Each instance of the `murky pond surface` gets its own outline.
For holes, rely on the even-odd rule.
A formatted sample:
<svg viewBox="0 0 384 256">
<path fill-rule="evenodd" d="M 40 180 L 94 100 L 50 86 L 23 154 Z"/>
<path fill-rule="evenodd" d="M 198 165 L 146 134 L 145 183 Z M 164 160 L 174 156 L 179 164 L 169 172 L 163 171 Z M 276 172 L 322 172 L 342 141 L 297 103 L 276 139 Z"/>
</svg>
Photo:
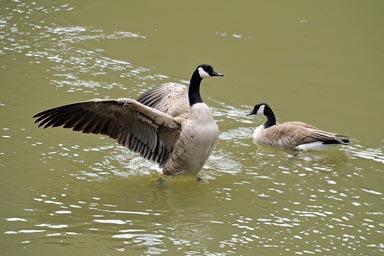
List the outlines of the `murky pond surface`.
<svg viewBox="0 0 384 256">
<path fill-rule="evenodd" d="M 384 1 L 244 1 L 240 2 L 208 1 L 181 2 L 177 1 L 31 1 L 0 1 L 0 165 L 1 169 L 0 194 L 0 245 L 3 255 L 311 255 L 382 255 L 384 251 L 383 183 L 384 167 L 384 32 Z M 210 106 L 221 131 L 219 143 L 202 171 L 205 179 L 198 182 L 192 177 L 178 177 L 162 181 L 156 164 L 142 159 L 108 138 L 95 135 L 87 135 L 60 128 L 43 130 L 34 125 L 32 116 L 42 110 L 67 103 L 94 98 L 135 97 L 155 85 L 171 81 L 187 84 L 192 71 L 199 63 L 209 63 L 226 76 L 204 81 L 202 87 L 203 100 Z M 254 128 L 263 122 L 262 118 L 246 116 L 255 104 L 262 101 L 268 102 L 273 106 L 279 121 L 301 120 L 328 130 L 348 135 L 352 140 L 350 145 L 322 152 L 295 152 L 254 144 L 251 139 Z"/>
</svg>

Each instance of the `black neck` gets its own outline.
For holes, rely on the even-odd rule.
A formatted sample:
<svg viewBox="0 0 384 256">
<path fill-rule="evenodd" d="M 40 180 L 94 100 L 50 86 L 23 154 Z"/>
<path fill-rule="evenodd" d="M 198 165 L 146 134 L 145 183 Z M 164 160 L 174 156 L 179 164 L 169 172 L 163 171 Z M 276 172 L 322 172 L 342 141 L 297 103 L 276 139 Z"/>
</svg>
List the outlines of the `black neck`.
<svg viewBox="0 0 384 256">
<path fill-rule="evenodd" d="M 203 102 L 200 93 L 200 84 L 202 79 L 199 74 L 198 70 L 196 69 L 193 74 L 190 81 L 189 89 L 188 94 L 190 106 L 194 105 L 195 103 L 199 103 Z"/>
<path fill-rule="evenodd" d="M 267 120 L 264 125 L 265 129 L 266 128 L 270 127 L 276 124 L 276 119 L 274 113 L 270 107 L 266 105 L 264 110 L 264 114 L 267 118 Z"/>
</svg>

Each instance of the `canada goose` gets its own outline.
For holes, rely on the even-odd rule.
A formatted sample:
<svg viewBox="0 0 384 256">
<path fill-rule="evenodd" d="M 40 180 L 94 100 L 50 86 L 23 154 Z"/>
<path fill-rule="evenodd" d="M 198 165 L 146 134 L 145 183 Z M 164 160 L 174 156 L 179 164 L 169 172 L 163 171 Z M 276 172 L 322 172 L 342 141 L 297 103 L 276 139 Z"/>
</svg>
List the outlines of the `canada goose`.
<svg viewBox="0 0 384 256">
<path fill-rule="evenodd" d="M 268 104 L 264 103 L 256 104 L 252 111 L 248 115 L 264 115 L 268 118 L 264 124 L 257 127 L 254 132 L 253 135 L 254 140 L 260 142 L 274 146 L 297 150 L 316 150 L 325 149 L 334 144 L 348 144 L 349 140 L 345 136 L 329 132 L 323 131 L 312 125 L 306 123 L 294 121 L 277 124 L 274 113 Z"/>
<path fill-rule="evenodd" d="M 61 126 L 85 133 L 102 134 L 117 140 L 117 142 L 149 160 L 156 161 L 163 169 L 163 173 L 167 175 L 184 174 L 191 174 L 196 175 L 201 169 L 208 158 L 218 138 L 219 130 L 209 108 L 203 101 L 200 95 L 200 83 L 203 78 L 223 75 L 215 71 L 211 65 L 203 64 L 197 67 L 191 78 L 188 93 L 185 85 L 174 83 L 164 83 L 145 92 L 136 100 L 127 98 L 111 99 L 97 99 L 65 105 L 47 110 L 39 113 L 34 116 L 39 127 L 44 126 L 44 128 Z"/>
</svg>

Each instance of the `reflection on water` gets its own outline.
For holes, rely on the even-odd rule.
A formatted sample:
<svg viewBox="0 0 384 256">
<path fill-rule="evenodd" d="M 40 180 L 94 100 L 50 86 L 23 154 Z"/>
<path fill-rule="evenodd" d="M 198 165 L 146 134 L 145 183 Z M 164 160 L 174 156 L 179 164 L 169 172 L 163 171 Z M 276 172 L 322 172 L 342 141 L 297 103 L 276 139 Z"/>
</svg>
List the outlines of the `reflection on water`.
<svg viewBox="0 0 384 256">
<path fill-rule="evenodd" d="M 75 178 L 80 188 L 70 185 L 50 193 L 37 193 L 32 207 L 24 209 L 24 214 L 17 216 L 8 215 L 5 220 L 8 228 L 3 234 L 15 237 L 23 244 L 36 244 L 39 240 L 53 243 L 80 246 L 85 237 L 93 237 L 97 240 L 106 239 L 116 252 L 130 252 L 133 247 L 151 255 L 175 252 L 181 247 L 184 252 L 192 254 L 211 253 L 213 247 L 216 252 L 236 252 L 250 249 L 258 251 L 265 249 L 274 249 L 278 252 L 301 254 L 331 254 L 336 250 L 364 251 L 370 248 L 379 251 L 384 249 L 378 237 L 382 234 L 382 212 L 374 202 L 381 199 L 383 193 L 369 187 L 360 187 L 365 175 L 357 162 L 360 155 L 364 153 L 364 161 L 374 161 L 383 157 L 380 150 L 374 150 L 372 157 L 367 157 L 367 152 L 373 151 L 362 147 L 350 146 L 320 153 L 306 152 L 295 152 L 253 144 L 250 137 L 253 127 L 227 129 L 221 136 L 221 146 L 214 152 L 204 169 L 211 178 L 198 183 L 194 178 L 182 177 L 167 180 L 162 185 L 157 181 L 161 176 L 156 166 L 108 140 L 100 139 L 100 146 L 92 147 L 60 144 L 49 149 L 41 155 L 42 164 L 62 158 L 72 163 L 73 168 L 68 175 Z M 242 122 L 243 117 L 241 109 L 235 111 L 232 107 L 230 118 Z M 220 116 L 226 109 L 215 109 L 215 115 Z M 93 162 L 89 159 L 100 159 Z M 239 151 L 229 149 L 233 147 Z"/>
<path fill-rule="evenodd" d="M 148 68 L 138 67 L 124 60 L 113 59 L 103 55 L 104 51 L 103 49 L 88 50 L 78 45 L 84 41 L 107 40 L 121 40 L 127 38 L 135 40 L 146 39 L 144 35 L 127 31 L 115 31 L 111 33 L 106 33 L 102 30 L 98 29 L 76 26 L 63 27 L 40 20 L 35 20 L 34 16 L 41 12 L 51 13 L 62 12 L 67 12 L 73 10 L 67 3 L 55 8 L 38 7 L 36 2 L 28 3 L 18 2 L 16 5 L 26 10 L 7 8 L 13 15 L 6 16 L 4 20 L 0 19 L 4 28 L 1 32 L 2 38 L 7 38 L 8 42 L 3 40 L 2 44 L 3 54 L 12 55 L 21 54 L 30 58 L 30 63 L 39 64 L 46 62 L 52 64 L 49 70 L 54 78 L 49 81 L 56 87 L 66 87 L 67 92 L 71 92 L 80 91 L 84 93 L 90 93 L 94 95 L 99 95 L 100 89 L 115 89 L 126 90 L 125 85 L 115 82 L 103 81 L 105 75 L 117 77 L 126 84 L 131 80 L 135 81 L 140 80 L 139 85 L 143 86 L 152 81 L 157 81 L 168 78 L 165 75 L 153 74 Z M 33 43 L 29 40 L 23 39 L 27 35 L 33 38 Z M 20 16 L 26 12 L 30 16 L 22 17 Z M 24 19 L 25 23 L 18 23 Z M 135 92 L 135 88 L 131 88 Z"/>
<path fill-rule="evenodd" d="M 80 242 L 69 239 L 76 236 L 80 241 L 82 236 L 93 234 L 102 237 L 106 236 L 115 240 L 116 251 L 124 251 L 131 245 L 147 247 L 149 255 L 168 250 L 162 248 L 168 239 L 171 239 L 172 243 L 191 247 L 197 239 L 205 240 L 205 226 L 194 222 L 202 218 L 207 219 L 211 215 L 203 210 L 198 216 L 190 216 L 190 220 L 179 226 L 178 216 L 187 215 L 182 208 L 163 208 L 169 206 L 174 206 L 174 195 L 157 191 L 164 201 L 161 207 L 158 202 L 152 206 L 158 210 L 149 208 L 145 201 L 152 200 L 145 195 L 149 192 L 139 195 L 134 195 L 134 199 L 122 195 L 123 200 L 117 198 L 111 199 L 121 203 L 104 202 L 103 198 L 95 197 L 78 200 L 81 195 L 74 199 L 71 194 L 70 189 L 66 188 L 59 196 L 49 196 L 45 194 L 39 194 L 33 199 L 35 203 L 32 209 L 24 209 L 26 218 L 8 217 L 6 221 L 15 223 L 25 222 L 24 227 L 29 226 L 28 228 L 24 228 L 19 225 L 14 225 L 14 230 L 6 230 L 5 235 L 20 235 L 24 243 L 29 243 L 39 238 L 48 237 L 55 240 L 58 244 L 69 243 L 74 245 Z M 121 202 L 129 200 L 129 205 Z"/>
<path fill-rule="evenodd" d="M 2 178 L 1 246 L 9 254 L 21 254 L 38 255 L 57 252 L 58 247 L 65 255 L 75 253 L 85 255 L 126 253 L 130 255 L 263 255 L 305 254 L 326 255 L 378 255 L 384 251 L 383 237 L 382 180 L 384 157 L 383 143 L 371 146 L 353 137 L 350 145 L 323 152 L 295 152 L 252 143 L 251 136 L 256 123 L 245 116 L 253 106 L 229 103 L 233 95 L 228 96 L 228 102 L 222 102 L 212 93 L 206 97 L 221 130 L 219 143 L 202 171 L 202 180 L 198 181 L 193 177 L 164 178 L 159 167 L 155 163 L 145 160 L 106 137 L 76 134 L 58 129 L 42 130 L 36 128 L 24 103 L 28 98 L 34 105 L 41 104 L 33 93 L 38 90 L 38 96 L 48 100 L 56 89 L 60 94 L 52 102 L 57 102 L 68 92 L 74 97 L 84 93 L 99 97 L 121 91 L 128 97 L 137 95 L 151 86 L 168 80 L 186 82 L 127 60 L 108 56 L 107 47 L 101 47 L 99 42 L 112 41 L 111 47 L 122 40 L 129 46 L 131 42 L 154 46 L 167 39 L 158 39 L 143 32 L 120 29 L 111 31 L 100 25 L 87 26 L 73 22 L 56 22 L 57 15 L 75 12 L 75 5 L 64 3 L 5 1 L 0 8 L 0 72 L 5 73 L 0 106 L 3 121 L 0 131 L 1 146 L 0 150 Z M 218 49 L 234 42 L 258 44 L 258 38 L 246 30 L 220 28 L 213 34 L 218 41 Z M 244 76 L 230 62 L 231 72 Z M 24 85 L 26 79 L 28 87 L 18 87 L 19 82 Z M 41 80 L 49 87 L 41 87 Z M 201 51 L 200 47 L 192 56 Z M 46 72 L 40 77 L 38 72 Z"/>
<path fill-rule="evenodd" d="M 348 152 L 353 156 L 354 156 L 375 161 L 382 163 L 384 163 L 383 153 L 383 149 L 379 148 L 364 148 L 363 146 L 359 145 L 355 145 L 348 148 Z"/>
<path fill-rule="evenodd" d="M 76 182 L 69 180 L 62 190 L 56 189 L 49 193 L 35 193 L 32 207 L 23 209 L 22 215 L 6 215 L 7 228 L 3 235 L 17 238 L 22 245 L 51 244 L 64 244 L 76 247 L 91 237 L 97 240 L 106 239 L 115 252 L 130 252 L 133 247 L 149 255 L 168 254 L 182 248 L 184 252 L 192 254 L 208 254 L 212 252 L 237 252 L 250 249 L 261 252 L 265 249 L 297 254 L 331 254 L 336 250 L 364 251 L 368 249 L 379 251 L 384 249 L 379 237 L 382 233 L 382 212 L 374 202 L 382 200 L 382 192 L 372 188 L 367 184 L 361 186 L 366 176 L 365 167 L 360 167 L 360 159 L 377 164 L 384 157 L 380 148 L 375 150 L 354 144 L 328 151 L 316 152 L 294 152 L 268 146 L 254 144 L 251 139 L 254 124 L 243 118 L 246 106 L 239 109 L 232 107 L 212 108 L 219 124 L 243 123 L 244 127 L 227 128 L 220 136 L 220 142 L 202 172 L 209 177 L 202 181 L 180 177 L 166 181 L 161 185 L 158 181 L 161 176 L 159 168 L 153 163 L 143 159 L 107 138 L 101 137 L 95 146 L 61 143 L 41 149 L 40 159 L 43 166 L 60 161 L 69 162 L 71 167 L 62 175 L 75 178 Z M 2 135 L 3 139 L 12 140 L 15 133 L 11 128 L 3 128 Z M 30 147 L 45 147 L 44 142 L 29 140 Z"/>
</svg>

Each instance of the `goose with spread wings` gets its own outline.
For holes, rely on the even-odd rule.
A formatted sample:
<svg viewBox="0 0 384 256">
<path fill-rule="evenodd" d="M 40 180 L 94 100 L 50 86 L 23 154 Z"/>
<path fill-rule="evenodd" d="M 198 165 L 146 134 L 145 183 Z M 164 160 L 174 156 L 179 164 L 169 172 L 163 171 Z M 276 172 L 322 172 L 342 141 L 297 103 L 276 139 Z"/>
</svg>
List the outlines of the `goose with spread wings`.
<svg viewBox="0 0 384 256">
<path fill-rule="evenodd" d="M 202 79 L 217 76 L 223 76 L 210 65 L 206 64 L 200 64 L 193 73 L 190 82 L 189 89 L 184 85 L 176 83 L 166 83 L 155 87 L 143 93 L 137 100 L 126 98 L 102 100 L 98 99 L 74 103 L 46 110 L 35 115 L 35 123 L 39 123 L 39 127 L 56 127 L 61 126 L 85 133 L 102 134 L 117 140 L 119 144 L 127 147 L 132 151 L 137 152 L 143 157 L 158 163 L 166 175 L 189 174 L 196 175 L 202 168 L 217 142 L 219 131 L 209 108 L 203 101 L 200 94 L 200 86 Z"/>
<path fill-rule="evenodd" d="M 274 146 L 296 150 L 320 150 L 329 148 L 329 146 L 339 144 L 345 145 L 349 143 L 349 139 L 345 136 L 338 134 L 321 130 L 313 125 L 298 121 L 294 121 L 277 124 L 276 121 L 275 115 L 270 106 L 266 103 L 260 103 L 255 105 L 252 111 L 247 115 L 263 115 L 267 117 L 267 121 L 256 128 L 253 134 L 253 138 L 256 142 L 260 142 Z"/>
</svg>

